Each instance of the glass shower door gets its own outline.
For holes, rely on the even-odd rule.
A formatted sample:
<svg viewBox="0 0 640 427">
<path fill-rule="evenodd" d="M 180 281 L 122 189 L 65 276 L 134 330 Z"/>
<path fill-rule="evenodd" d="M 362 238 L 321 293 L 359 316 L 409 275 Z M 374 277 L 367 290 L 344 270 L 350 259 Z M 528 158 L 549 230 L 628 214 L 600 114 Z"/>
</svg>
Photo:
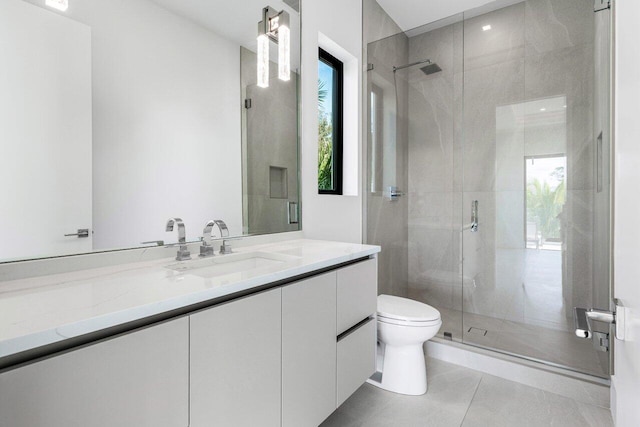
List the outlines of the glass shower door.
<svg viewBox="0 0 640 427">
<path fill-rule="evenodd" d="M 537 360 L 605 378 L 609 375 L 608 353 L 599 352 L 591 341 L 574 335 L 573 306 L 609 309 L 609 272 L 608 239 L 609 234 L 608 125 L 608 29 L 603 12 L 594 13 L 591 2 L 552 0 L 550 9 L 540 0 L 528 0 L 505 8 L 464 20 L 464 71 L 462 167 L 462 268 L 463 342 Z M 477 201 L 477 228 L 463 226 L 473 220 L 472 208 Z"/>
</svg>

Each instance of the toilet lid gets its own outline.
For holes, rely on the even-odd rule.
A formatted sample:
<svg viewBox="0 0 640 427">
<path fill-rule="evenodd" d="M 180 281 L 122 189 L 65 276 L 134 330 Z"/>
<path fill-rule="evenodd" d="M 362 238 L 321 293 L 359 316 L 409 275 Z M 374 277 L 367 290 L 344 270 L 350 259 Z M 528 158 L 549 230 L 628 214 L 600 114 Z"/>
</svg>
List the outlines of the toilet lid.
<svg viewBox="0 0 640 427">
<path fill-rule="evenodd" d="M 440 320 L 440 312 L 436 309 L 426 304 L 410 299 L 387 295 L 379 295 L 377 301 L 378 316 L 383 317 L 408 321 L 420 322 L 429 321 Z"/>
</svg>

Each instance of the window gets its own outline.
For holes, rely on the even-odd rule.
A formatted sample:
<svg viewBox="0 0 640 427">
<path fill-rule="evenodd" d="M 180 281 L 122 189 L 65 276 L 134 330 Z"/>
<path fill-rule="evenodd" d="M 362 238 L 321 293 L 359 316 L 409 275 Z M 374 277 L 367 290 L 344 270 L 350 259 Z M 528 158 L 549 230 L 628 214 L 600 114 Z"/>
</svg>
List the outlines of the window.
<svg viewBox="0 0 640 427">
<path fill-rule="evenodd" d="M 565 179 L 567 163 L 565 154 L 553 155 L 525 157 L 526 191 L 525 205 L 526 227 L 525 231 L 526 237 L 525 248 L 530 249 L 562 250 L 562 238 L 561 219 L 566 198 L 566 183 Z"/>
<path fill-rule="evenodd" d="M 318 190 L 320 194 L 342 194 L 342 172 L 343 122 L 343 63 L 324 50 L 320 48 L 318 67 L 318 95 L 319 105 L 318 118 L 319 122 L 318 149 Z"/>
</svg>

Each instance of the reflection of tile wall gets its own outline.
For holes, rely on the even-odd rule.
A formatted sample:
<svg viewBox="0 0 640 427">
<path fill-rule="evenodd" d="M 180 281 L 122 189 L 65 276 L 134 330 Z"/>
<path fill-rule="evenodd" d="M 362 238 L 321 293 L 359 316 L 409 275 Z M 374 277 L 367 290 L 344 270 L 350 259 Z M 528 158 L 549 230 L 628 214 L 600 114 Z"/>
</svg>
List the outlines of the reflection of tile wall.
<svg viewBox="0 0 640 427">
<path fill-rule="evenodd" d="M 243 152 L 246 173 L 244 185 L 245 210 L 243 218 L 247 233 L 254 234 L 272 233 L 298 230 L 298 224 L 288 224 L 288 202 L 299 202 L 298 179 L 297 173 L 298 167 L 297 90 L 297 74 L 292 72 L 292 79 L 285 83 L 273 75 L 268 88 L 260 88 L 255 85 L 256 54 L 242 47 L 242 76 L 244 96 L 251 101 L 251 107 L 243 110 Z M 281 178 L 286 178 L 286 182 L 281 182 L 279 194 L 272 194 L 272 173 L 276 170 L 282 171 Z"/>
</svg>

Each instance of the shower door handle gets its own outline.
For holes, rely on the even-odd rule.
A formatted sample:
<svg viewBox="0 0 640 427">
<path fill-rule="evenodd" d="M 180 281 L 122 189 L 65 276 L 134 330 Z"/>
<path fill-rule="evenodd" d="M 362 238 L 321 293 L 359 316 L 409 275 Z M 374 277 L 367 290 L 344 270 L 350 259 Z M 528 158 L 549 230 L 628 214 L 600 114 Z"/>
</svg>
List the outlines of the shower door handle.
<svg viewBox="0 0 640 427">
<path fill-rule="evenodd" d="M 594 309 L 574 308 L 574 319 L 576 336 L 587 339 L 591 338 L 599 333 L 594 333 L 591 323 L 592 320 L 615 325 L 615 336 L 617 340 L 625 340 L 625 309 L 618 299 L 614 299 L 615 311 L 609 311 Z"/>
<path fill-rule="evenodd" d="M 400 197 L 404 196 L 404 192 L 403 192 L 396 187 L 395 186 L 391 186 L 389 187 L 388 188 L 388 195 L 387 195 L 390 201 L 395 201 L 399 199 Z"/>
</svg>

